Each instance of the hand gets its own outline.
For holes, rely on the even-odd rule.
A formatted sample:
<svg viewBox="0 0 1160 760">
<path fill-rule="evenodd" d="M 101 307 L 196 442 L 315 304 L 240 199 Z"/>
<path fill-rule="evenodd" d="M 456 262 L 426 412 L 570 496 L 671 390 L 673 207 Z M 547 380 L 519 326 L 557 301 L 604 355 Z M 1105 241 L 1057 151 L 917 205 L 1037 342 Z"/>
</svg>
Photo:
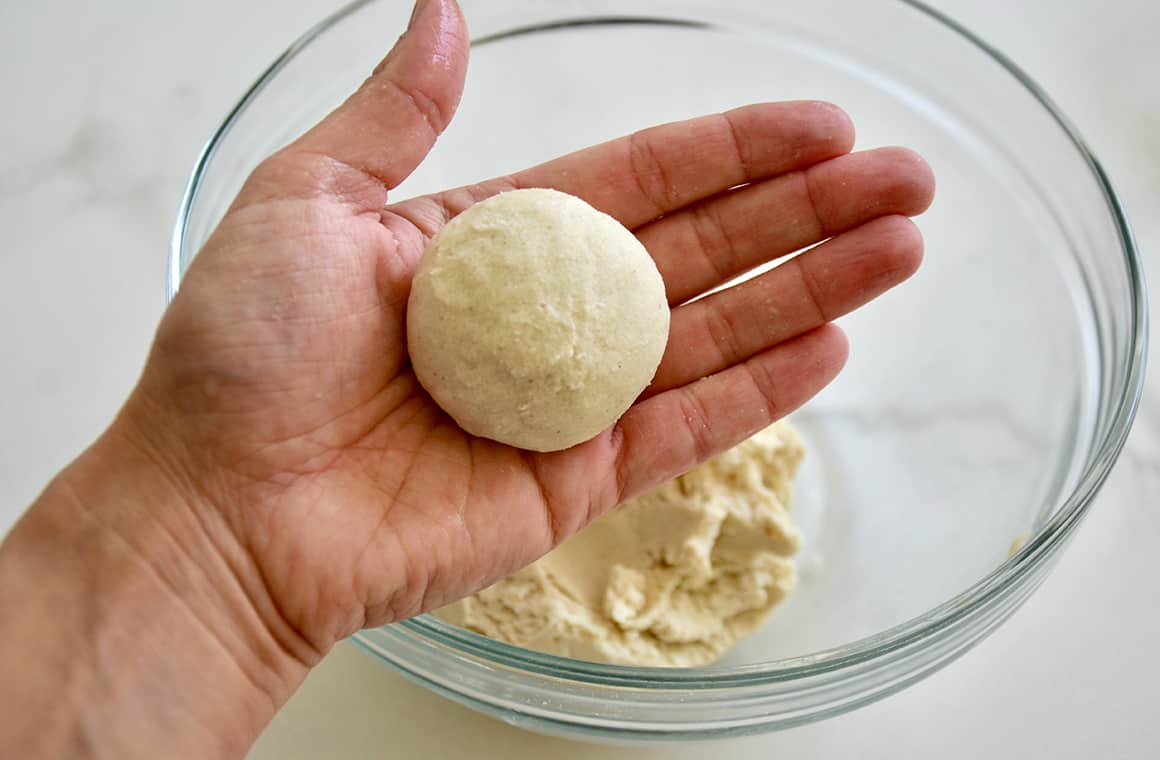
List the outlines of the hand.
<svg viewBox="0 0 1160 760">
<path fill-rule="evenodd" d="M 467 66 L 468 34 L 454 0 L 427 0 L 418 6 L 410 29 L 362 88 L 323 122 L 258 168 L 192 266 L 162 324 L 145 373 L 119 424 L 185 490 L 200 525 L 228 559 L 270 626 L 307 660 L 359 628 L 405 618 L 466 595 L 534 560 L 605 511 L 739 441 L 802 404 L 834 377 L 846 358 L 845 338 L 831 322 L 908 277 L 920 263 L 922 238 L 905 216 L 922 212 L 930 202 L 934 181 L 922 160 L 906 150 L 886 149 L 850 155 L 854 129 L 839 108 L 812 102 L 764 104 L 654 128 L 479 185 L 387 205 L 387 194 L 421 162 L 455 111 Z M 563 452 L 538 455 L 467 435 L 430 400 L 409 369 L 403 320 L 412 274 L 429 239 L 455 214 L 495 192 L 529 186 L 551 187 L 580 196 L 634 230 L 656 260 L 673 306 L 669 347 L 652 385 L 615 426 L 590 441 Z M 825 240 L 823 244 L 755 279 L 690 304 L 685 302 L 762 263 Z"/>
</svg>

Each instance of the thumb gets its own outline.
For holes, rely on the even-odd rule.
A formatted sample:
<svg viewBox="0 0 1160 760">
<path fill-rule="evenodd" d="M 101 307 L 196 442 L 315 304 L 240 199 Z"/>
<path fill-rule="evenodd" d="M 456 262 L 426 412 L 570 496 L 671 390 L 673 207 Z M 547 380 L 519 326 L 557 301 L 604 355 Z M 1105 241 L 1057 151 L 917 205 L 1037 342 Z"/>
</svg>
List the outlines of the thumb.
<svg viewBox="0 0 1160 760">
<path fill-rule="evenodd" d="M 460 100 L 467 67 L 469 40 L 465 22 L 456 0 L 417 0 L 408 28 L 390 52 L 358 90 L 326 118 L 287 149 L 324 156 L 371 177 L 388 189 L 398 186 L 420 163 L 449 123 Z"/>
</svg>

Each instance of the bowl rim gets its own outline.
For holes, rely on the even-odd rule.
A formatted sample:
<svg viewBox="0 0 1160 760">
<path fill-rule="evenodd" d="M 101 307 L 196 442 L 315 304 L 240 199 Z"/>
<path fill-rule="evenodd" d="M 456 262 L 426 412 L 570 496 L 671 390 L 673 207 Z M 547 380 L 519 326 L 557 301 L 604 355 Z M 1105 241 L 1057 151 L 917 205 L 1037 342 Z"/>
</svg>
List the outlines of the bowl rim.
<svg viewBox="0 0 1160 760">
<path fill-rule="evenodd" d="M 878 633 L 839 646 L 800 656 L 738 666 L 711 666 L 691 669 L 623 666 L 574 659 L 521 648 L 461 629 L 426 614 L 392 625 L 427 643 L 449 647 L 458 653 L 521 671 L 590 685 L 627 686 L 648 690 L 716 689 L 777 683 L 815 677 L 862 665 L 910 647 L 968 619 L 1001 598 L 1042 566 L 1067 540 L 1086 513 L 1123 448 L 1131 428 L 1143 392 L 1149 327 L 1146 288 L 1139 252 L 1124 207 L 1107 174 L 1077 128 L 1038 83 L 1005 54 L 947 14 L 919 0 L 896 0 L 952 31 L 1000 65 L 1048 112 L 1081 156 L 1100 189 L 1120 243 L 1132 304 L 1126 370 L 1106 433 L 1070 495 L 1051 518 L 1017 552 L 977 582 L 924 613 Z M 185 188 L 170 242 L 167 273 L 167 303 L 176 295 L 182 276 L 183 250 L 189 222 L 204 176 L 215 153 L 244 111 L 278 73 L 309 44 L 343 19 L 377 0 L 354 0 L 318 22 L 287 47 L 243 94 L 201 150 Z M 597 23 L 590 18 L 525 26 L 471 39 L 474 46 L 548 29 Z M 603 23 L 648 23 L 713 28 L 712 24 L 676 19 L 621 16 L 598 19 Z M 367 638 L 374 630 L 355 633 L 353 640 L 372 653 L 377 646 Z"/>
</svg>

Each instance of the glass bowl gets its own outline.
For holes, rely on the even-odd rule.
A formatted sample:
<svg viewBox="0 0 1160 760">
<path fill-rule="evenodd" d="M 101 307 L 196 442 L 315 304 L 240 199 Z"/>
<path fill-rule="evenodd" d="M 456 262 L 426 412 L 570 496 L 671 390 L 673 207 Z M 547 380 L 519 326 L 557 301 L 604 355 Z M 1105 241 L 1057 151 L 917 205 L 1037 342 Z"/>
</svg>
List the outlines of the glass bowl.
<svg viewBox="0 0 1160 760">
<path fill-rule="evenodd" d="M 676 0 L 462 0 L 475 41 L 466 92 L 457 117 L 426 163 L 393 195 L 394 199 L 491 177 L 650 124 L 767 100 L 818 98 L 842 104 L 859 128 L 859 148 L 889 143 L 911 146 L 930 160 L 940 184 L 936 204 L 919 222 L 927 241 L 927 260 L 916 278 L 843 322 L 853 350 L 841 378 L 794 417 L 810 449 L 793 508 L 806 535 L 798 589 L 763 628 L 716 666 L 685 670 L 611 666 L 545 655 L 498 643 L 425 616 L 358 634 L 355 640 L 374 656 L 439 693 L 520 726 L 553 733 L 612 739 L 708 738 L 777 729 L 840 713 L 897 691 L 952 661 L 1007 618 L 1038 585 L 1088 509 L 1125 441 L 1141 390 L 1146 340 L 1145 296 L 1141 268 L 1123 210 L 1104 173 L 1067 119 L 1016 65 L 953 21 L 916 2 L 893 0 L 699 2 Z M 355 2 L 310 30 L 275 61 L 228 116 L 198 161 L 179 214 L 171 251 L 169 294 L 253 167 L 330 110 L 365 77 L 407 21 L 406 2 Z"/>
</svg>

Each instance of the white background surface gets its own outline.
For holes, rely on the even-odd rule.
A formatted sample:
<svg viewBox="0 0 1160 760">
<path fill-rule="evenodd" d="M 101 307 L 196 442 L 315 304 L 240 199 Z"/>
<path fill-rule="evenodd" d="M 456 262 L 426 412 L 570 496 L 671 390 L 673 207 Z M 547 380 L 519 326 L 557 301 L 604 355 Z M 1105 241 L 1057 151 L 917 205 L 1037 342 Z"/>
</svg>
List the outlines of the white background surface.
<svg viewBox="0 0 1160 760">
<path fill-rule="evenodd" d="M 286 0 L 277 4 L 206 0 L 196 3 L 3 0 L 0 4 L 0 423 L 0 531 L 6 530 L 49 478 L 104 427 L 135 379 L 163 304 L 164 260 L 175 207 L 197 150 L 234 101 L 284 45 L 337 4 L 331 0 Z M 1160 383 L 1155 372 L 1127 449 L 1081 530 L 1047 583 L 1011 621 L 958 663 L 901 694 L 845 717 L 781 734 L 686 748 L 612 750 L 525 734 L 430 695 L 344 645 L 322 664 L 254 748 L 253 758 L 471 757 L 637 758 L 880 757 L 1156 757 L 1160 752 L 1160 588 L 1156 568 L 1160 550 Z M 940 0 L 933 2 L 1007 52 L 1047 89 L 1084 132 L 1126 202 L 1153 285 L 1160 280 L 1160 5 L 1150 0 L 1094 2 L 1039 0 Z M 384 52 L 398 30 L 383 30 Z"/>
</svg>

